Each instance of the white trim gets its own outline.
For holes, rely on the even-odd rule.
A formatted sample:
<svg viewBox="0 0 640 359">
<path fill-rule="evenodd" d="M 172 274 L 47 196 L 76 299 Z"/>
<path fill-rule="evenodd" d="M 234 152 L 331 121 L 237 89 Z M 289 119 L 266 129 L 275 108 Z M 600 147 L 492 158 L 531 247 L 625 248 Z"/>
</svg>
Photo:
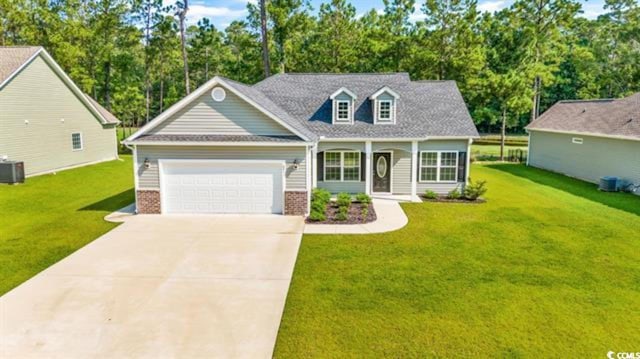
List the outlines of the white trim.
<svg viewBox="0 0 640 359">
<path fill-rule="evenodd" d="M 418 149 L 419 151 L 418 145 L 418 141 L 412 141 L 411 154 L 411 189 L 412 199 L 416 198 L 417 194 L 417 187 L 418 165 Z"/>
<path fill-rule="evenodd" d="M 394 100 L 375 100 L 375 105 L 376 109 L 374 119 L 374 124 L 395 124 L 395 109 Z M 384 103 L 389 103 L 389 118 L 383 120 L 380 116 L 381 112 L 381 105 Z"/>
<path fill-rule="evenodd" d="M 373 189 L 374 185 L 373 182 L 373 178 L 372 176 L 371 187 L 371 193 L 374 194 L 392 194 L 393 192 L 393 155 L 394 157 L 393 151 L 385 150 L 381 150 L 379 151 L 374 151 L 372 157 L 372 162 L 375 157 L 376 152 L 377 153 L 389 153 L 390 155 L 390 163 L 388 163 L 388 168 L 390 179 L 390 187 L 389 192 L 374 192 Z M 375 170 L 376 165 L 372 166 L 372 174 Z"/>
<path fill-rule="evenodd" d="M 367 195 L 371 195 L 372 173 L 372 142 L 368 140 L 365 144 L 365 192 Z"/>
<path fill-rule="evenodd" d="M 123 142 L 131 142 L 145 133 L 154 128 L 163 122 L 196 99 L 205 93 L 215 85 L 219 85 L 230 91 L 287 129 L 296 135 L 307 141 L 311 138 L 302 134 L 287 123 L 276 116 L 272 113 L 256 103 L 238 90 L 231 86 L 218 76 L 216 76 L 201 86 L 193 92 L 173 105 L 168 109 L 149 122 L 128 138 Z"/>
<path fill-rule="evenodd" d="M 117 125 L 117 123 L 110 123 L 87 98 L 85 94 L 78 87 L 50 55 L 44 48 L 41 47 L 19 67 L 6 78 L 0 85 L 0 90 L 14 78 L 24 69 L 34 61 L 34 59 L 41 55 L 44 61 L 48 64 L 67 86 L 92 113 L 103 125 Z"/>
<path fill-rule="evenodd" d="M 370 99 L 374 100 L 375 99 L 380 95 L 385 92 L 389 93 L 391 95 L 396 99 L 400 98 L 399 94 L 398 94 L 392 90 L 387 86 L 384 86 L 376 92 L 370 96 Z"/>
<path fill-rule="evenodd" d="M 323 160 L 323 182 L 334 183 L 344 182 L 345 183 L 354 183 L 361 182 L 361 173 L 362 169 L 361 156 L 361 152 L 352 150 L 330 150 L 324 151 Z M 344 180 L 344 153 L 356 153 L 358 160 L 358 180 Z M 327 153 L 340 153 L 340 180 L 327 180 L 326 177 L 327 172 L 326 169 Z M 331 166 L 331 168 L 337 168 L 337 166 Z M 352 166 L 348 168 L 353 168 Z"/>
<path fill-rule="evenodd" d="M 268 166 L 273 166 L 282 165 L 282 214 L 284 214 L 285 206 L 286 178 L 286 160 L 231 160 L 209 159 L 158 159 L 158 177 L 160 188 L 160 202 L 161 214 L 166 214 L 166 209 L 164 197 L 166 193 L 165 189 L 165 185 L 163 181 L 164 168 L 164 164 L 181 163 L 210 163 L 214 165 L 219 164 L 235 165 L 239 167 L 248 164 L 254 164 Z"/>
<path fill-rule="evenodd" d="M 345 87 L 342 87 L 330 95 L 329 99 L 333 100 L 340 94 L 344 92 L 345 93 L 350 96 L 353 100 L 357 99 L 357 96 L 352 92 Z"/>
<path fill-rule="evenodd" d="M 82 151 L 84 150 L 84 146 L 83 137 L 82 131 L 75 131 L 71 133 L 72 151 L 75 152 Z M 74 144 L 73 137 L 75 135 L 78 134 L 80 137 L 80 148 L 74 148 Z"/>
<path fill-rule="evenodd" d="M 528 132 L 544 132 L 561 134 L 572 135 L 579 135 L 595 137 L 606 138 L 625 140 L 636 141 L 640 141 L 640 137 L 636 137 L 619 135 L 609 135 L 589 132 L 571 131 L 556 130 L 546 129 L 527 129 Z"/>
<path fill-rule="evenodd" d="M 573 137 L 572 139 L 572 143 L 575 144 L 580 144 L 580 145 L 584 143 L 584 142 L 583 138 L 579 137 Z"/>
<path fill-rule="evenodd" d="M 352 101 L 346 100 L 334 100 L 336 109 L 335 112 L 335 117 L 333 123 L 334 124 L 352 124 L 353 122 L 352 109 Z M 346 119 L 342 118 L 339 117 L 340 111 L 340 104 L 344 104 L 345 102 L 347 105 L 347 117 Z"/>
<path fill-rule="evenodd" d="M 311 157 L 312 165 L 310 165 L 312 171 L 311 173 L 312 189 L 317 187 L 317 183 L 318 163 L 317 156 L 318 152 L 318 148 L 317 144 L 315 144 L 311 146 L 311 151 L 312 153 Z"/>
<path fill-rule="evenodd" d="M 124 141 L 123 144 L 128 145 L 137 145 L 144 146 L 148 145 L 153 146 L 250 146 L 266 146 L 270 147 L 274 146 L 283 147 L 298 147 L 307 146 L 311 143 L 306 142 L 294 143 L 264 142 L 222 142 L 218 141 L 204 142 L 173 141 Z"/>
<path fill-rule="evenodd" d="M 395 138 L 391 137 L 383 138 L 361 137 L 341 138 L 333 138 L 335 137 L 327 138 L 320 138 L 318 142 L 320 143 L 325 142 L 363 142 L 367 141 L 382 142 L 407 142 L 416 141 L 439 140 L 465 140 L 472 139 L 480 137 L 466 136 L 429 136 L 427 137 L 419 137 Z"/>
<path fill-rule="evenodd" d="M 419 174 L 419 183 L 458 183 L 459 177 L 458 179 L 459 155 L 460 151 L 454 150 L 425 150 L 420 152 L 419 164 L 418 168 Z M 422 155 L 425 153 L 437 153 L 436 174 L 436 181 L 423 181 L 421 175 L 423 166 L 422 165 Z M 446 168 L 455 168 L 455 180 L 451 181 L 440 181 L 441 159 L 441 153 L 456 153 L 455 160 L 455 166 L 446 166 Z M 427 166 L 426 168 L 434 168 L 434 166 Z"/>
<path fill-rule="evenodd" d="M 139 186 L 138 163 L 137 150 L 137 146 L 133 146 L 132 150 L 133 158 L 134 183 L 134 193 L 135 205 L 136 209 L 135 210 L 137 214 L 138 196 L 137 194 Z"/>
<path fill-rule="evenodd" d="M 528 136 L 527 151 L 527 155 L 526 166 L 528 166 L 530 165 L 531 149 L 531 134 L 532 133 L 528 132 Z"/>
<path fill-rule="evenodd" d="M 310 213 L 311 197 L 311 192 L 313 187 L 312 170 L 311 157 L 312 159 L 313 146 L 306 147 L 305 156 L 306 156 L 305 161 L 305 172 L 306 180 L 307 202 L 306 211 L 305 215 L 308 215 Z"/>
</svg>

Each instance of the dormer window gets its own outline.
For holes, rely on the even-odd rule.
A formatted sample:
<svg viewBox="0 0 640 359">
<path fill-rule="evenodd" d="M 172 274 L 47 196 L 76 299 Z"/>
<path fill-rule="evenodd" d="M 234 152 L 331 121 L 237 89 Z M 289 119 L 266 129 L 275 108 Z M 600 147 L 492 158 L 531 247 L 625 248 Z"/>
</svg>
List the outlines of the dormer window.
<svg viewBox="0 0 640 359">
<path fill-rule="evenodd" d="M 385 86 L 369 97 L 372 102 L 374 120 L 374 124 L 395 124 L 396 120 L 396 108 L 399 97 L 399 95 L 386 86 Z"/>
<path fill-rule="evenodd" d="M 378 122 L 392 122 L 391 110 L 392 106 L 392 101 L 390 100 L 378 100 Z"/>
<path fill-rule="evenodd" d="M 356 95 L 354 93 L 343 87 L 338 90 L 331 95 L 330 98 L 332 101 L 332 124 L 352 124 L 354 116 L 354 104 L 356 99 Z"/>
</svg>

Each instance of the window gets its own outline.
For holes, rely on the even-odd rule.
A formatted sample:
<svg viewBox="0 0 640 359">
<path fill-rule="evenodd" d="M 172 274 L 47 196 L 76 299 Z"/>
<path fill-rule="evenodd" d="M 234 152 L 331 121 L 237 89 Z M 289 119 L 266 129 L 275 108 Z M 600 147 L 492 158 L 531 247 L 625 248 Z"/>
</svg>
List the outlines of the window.
<svg viewBox="0 0 640 359">
<path fill-rule="evenodd" d="M 72 149 L 75 151 L 82 150 L 83 148 L 82 137 L 81 133 L 72 133 Z"/>
<path fill-rule="evenodd" d="M 572 143 L 577 144 L 583 144 L 583 138 L 579 138 L 575 137 L 573 138 L 572 139 Z"/>
<path fill-rule="evenodd" d="M 436 151 L 424 151 L 420 153 L 420 177 L 420 182 L 457 182 L 458 151 L 444 151 L 440 152 Z"/>
<path fill-rule="evenodd" d="M 378 121 L 381 122 L 392 122 L 392 102 L 388 100 L 384 100 L 382 101 L 378 101 Z"/>
<path fill-rule="evenodd" d="M 350 117 L 350 102 L 348 101 L 337 101 L 337 118 L 336 122 L 339 122 L 343 123 L 347 122 L 351 122 Z"/>
<path fill-rule="evenodd" d="M 334 181 L 357 182 L 361 180 L 360 175 L 360 152 L 350 151 L 335 151 L 331 152 L 325 152 L 324 157 L 324 181 Z"/>
</svg>

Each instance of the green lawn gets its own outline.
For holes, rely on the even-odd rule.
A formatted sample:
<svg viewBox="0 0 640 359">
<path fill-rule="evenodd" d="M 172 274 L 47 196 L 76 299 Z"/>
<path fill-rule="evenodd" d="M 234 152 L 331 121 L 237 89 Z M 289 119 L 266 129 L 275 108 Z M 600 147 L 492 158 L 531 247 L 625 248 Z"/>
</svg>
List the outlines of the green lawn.
<svg viewBox="0 0 640 359">
<path fill-rule="evenodd" d="M 608 351 L 637 351 L 640 338 L 640 197 L 598 192 L 593 185 L 520 165 L 501 164 L 473 167 L 472 177 L 489 181 L 488 203 L 475 205 L 434 203 L 402 204 L 410 220 L 407 227 L 393 233 L 373 235 L 304 235 L 276 346 L 276 358 L 316 357 L 327 358 L 362 357 L 604 357 Z"/>
<path fill-rule="evenodd" d="M 0 185 L 0 296 L 6 292 L 115 227 L 116 224 L 105 222 L 102 218 L 109 213 L 133 202 L 134 198 L 131 156 L 123 156 L 121 161 L 114 161 L 60 172 L 55 175 L 44 175 L 26 179 L 26 184 L 16 185 Z"/>
<path fill-rule="evenodd" d="M 471 150 L 472 154 L 476 156 L 487 156 L 498 157 L 500 153 L 500 145 L 479 145 L 473 144 Z M 527 146 L 505 146 L 505 157 L 508 153 L 508 150 L 512 149 L 516 149 L 527 150 Z"/>
</svg>

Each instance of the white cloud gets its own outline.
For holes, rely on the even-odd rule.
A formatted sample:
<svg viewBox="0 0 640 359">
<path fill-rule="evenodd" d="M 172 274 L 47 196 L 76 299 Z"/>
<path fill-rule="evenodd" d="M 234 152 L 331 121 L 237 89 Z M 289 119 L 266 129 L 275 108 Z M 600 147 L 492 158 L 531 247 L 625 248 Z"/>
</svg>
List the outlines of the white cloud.
<svg viewBox="0 0 640 359">
<path fill-rule="evenodd" d="M 487 12 L 492 13 L 501 10 L 506 7 L 508 6 L 508 4 L 506 0 L 489 0 L 491 1 L 486 1 L 478 5 L 478 10 L 481 12 Z"/>
<path fill-rule="evenodd" d="M 246 9 L 242 9 L 236 10 L 226 7 L 219 7 L 203 5 L 191 5 L 187 14 L 187 22 L 194 23 L 203 18 L 216 18 L 235 19 L 240 18 L 246 16 Z"/>
<path fill-rule="evenodd" d="M 580 15 L 588 19 L 595 19 L 600 15 L 604 14 L 606 12 L 602 4 L 586 3 L 584 4 L 583 5 L 583 13 Z"/>
</svg>

